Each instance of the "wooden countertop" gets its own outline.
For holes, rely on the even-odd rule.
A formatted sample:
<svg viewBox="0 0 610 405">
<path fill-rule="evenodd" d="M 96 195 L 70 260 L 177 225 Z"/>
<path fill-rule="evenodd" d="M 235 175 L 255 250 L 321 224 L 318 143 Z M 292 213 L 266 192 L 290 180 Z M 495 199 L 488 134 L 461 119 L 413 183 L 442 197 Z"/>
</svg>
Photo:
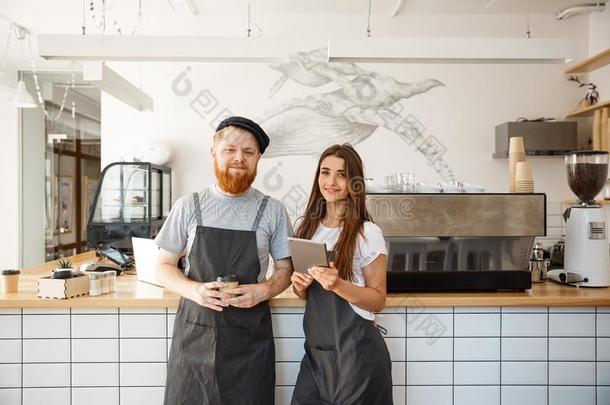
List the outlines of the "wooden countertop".
<svg viewBox="0 0 610 405">
<path fill-rule="evenodd" d="M 464 306 L 610 306 L 610 288 L 579 288 L 558 285 L 550 282 L 533 284 L 533 289 L 523 292 L 479 292 L 427 293 L 423 292 L 388 294 L 386 307 L 441 307 Z M 37 297 L 37 279 L 51 272 L 56 266 L 56 262 L 50 262 L 27 269 L 22 269 L 18 293 L 0 293 L 0 308 L 24 308 L 28 307 L 65 308 L 107 308 L 116 307 L 143 308 L 176 307 L 179 299 L 177 295 L 156 286 L 138 281 L 134 275 L 122 275 L 117 278 L 116 293 L 93 297 L 89 296 L 67 299 L 42 299 Z M 270 305 L 274 307 L 303 307 L 305 302 L 297 297 L 289 289 L 271 300 Z M 96 259 L 93 251 L 71 257 L 72 262 L 77 265 Z"/>
</svg>

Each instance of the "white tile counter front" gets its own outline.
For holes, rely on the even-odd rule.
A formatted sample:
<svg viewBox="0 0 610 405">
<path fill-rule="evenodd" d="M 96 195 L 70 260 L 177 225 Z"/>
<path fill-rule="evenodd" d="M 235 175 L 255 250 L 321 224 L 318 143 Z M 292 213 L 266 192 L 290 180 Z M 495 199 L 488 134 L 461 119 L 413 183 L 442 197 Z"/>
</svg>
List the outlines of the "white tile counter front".
<svg viewBox="0 0 610 405">
<path fill-rule="evenodd" d="M 387 330 L 385 339 L 391 355 L 395 405 L 498 405 L 502 404 L 537 405 L 595 405 L 610 404 L 610 307 L 470 307 L 390 308 L 377 315 L 377 322 Z M 0 404 L 5 405 L 93 405 L 98 404 L 111 405 L 162 404 L 168 354 L 175 314 L 173 308 L 60 308 L 54 309 L 0 308 Z M 272 311 L 276 349 L 276 405 L 289 404 L 303 351 L 302 308 L 273 307 Z"/>
</svg>

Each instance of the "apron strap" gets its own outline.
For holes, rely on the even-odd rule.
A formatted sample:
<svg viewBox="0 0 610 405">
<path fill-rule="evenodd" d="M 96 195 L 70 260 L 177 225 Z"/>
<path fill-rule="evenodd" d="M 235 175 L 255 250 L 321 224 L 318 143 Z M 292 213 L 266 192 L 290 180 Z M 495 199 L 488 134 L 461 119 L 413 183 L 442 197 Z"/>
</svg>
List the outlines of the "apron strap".
<svg viewBox="0 0 610 405">
<path fill-rule="evenodd" d="M 202 226 L 201 209 L 199 199 L 199 195 L 196 191 L 194 194 L 193 192 L 193 197 L 195 208 L 195 214 L 197 222 L 197 226 Z"/>
<path fill-rule="evenodd" d="M 254 224 L 253 223 L 252 231 L 256 231 L 256 229 L 257 229 L 269 199 L 269 196 L 264 196 L 264 197 L 259 207 Z"/>
</svg>

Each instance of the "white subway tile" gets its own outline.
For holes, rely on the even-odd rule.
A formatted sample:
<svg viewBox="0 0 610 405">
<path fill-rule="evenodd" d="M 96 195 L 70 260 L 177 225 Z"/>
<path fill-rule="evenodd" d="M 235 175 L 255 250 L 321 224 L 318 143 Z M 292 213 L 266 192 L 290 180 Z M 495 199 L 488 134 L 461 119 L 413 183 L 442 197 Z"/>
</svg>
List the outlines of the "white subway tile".
<svg viewBox="0 0 610 405">
<path fill-rule="evenodd" d="M 455 352 L 454 356 L 455 360 L 500 360 L 500 338 L 454 338 Z"/>
<path fill-rule="evenodd" d="M 562 228 L 556 227 L 547 227 L 547 236 L 550 237 L 558 238 L 561 237 L 562 233 Z"/>
<path fill-rule="evenodd" d="M 597 336 L 600 337 L 610 337 L 610 314 L 602 313 L 598 313 L 597 316 Z"/>
<path fill-rule="evenodd" d="M 21 308 L 0 308 L 0 316 L 2 315 L 20 315 L 21 313 Z M 0 317 L 0 323 L 2 323 L 2 318 Z"/>
<path fill-rule="evenodd" d="M 493 337 L 500 336 L 500 314 L 455 314 L 455 336 L 466 336 L 464 337 L 472 336 Z"/>
<path fill-rule="evenodd" d="M 303 315 L 299 314 L 272 314 L 273 329 L 273 333 L 276 338 L 281 337 L 304 337 L 303 324 Z"/>
<path fill-rule="evenodd" d="M 70 362 L 70 339 L 38 339 L 34 340 L 23 340 L 23 362 L 48 362 L 52 363 L 65 362 Z"/>
<path fill-rule="evenodd" d="M 275 405 L 290 405 L 294 388 L 293 386 L 285 386 L 281 387 L 275 387 Z"/>
<path fill-rule="evenodd" d="M 502 384 L 509 385 L 547 385 L 547 362 L 502 362 Z"/>
<path fill-rule="evenodd" d="M 300 367 L 300 363 L 290 362 L 281 362 L 275 364 L 276 376 L 276 385 L 295 385 L 299 371 Z"/>
<path fill-rule="evenodd" d="M 119 339 L 72 339 L 72 362 L 119 362 Z"/>
<path fill-rule="evenodd" d="M 22 364 L 0 364 L 0 388 L 11 387 L 21 387 L 21 380 Z"/>
<path fill-rule="evenodd" d="M 452 385 L 453 367 L 451 362 L 407 362 L 407 385 Z"/>
<path fill-rule="evenodd" d="M 119 311 L 121 315 L 126 314 L 161 314 L 165 315 L 166 313 L 166 308 L 162 307 L 152 308 L 129 308 L 121 307 Z"/>
<path fill-rule="evenodd" d="M 453 332 L 453 314 L 443 314 L 423 313 L 416 317 L 412 316 L 408 317 L 407 328 L 407 337 L 426 337 L 432 341 L 441 337 L 451 337 Z"/>
<path fill-rule="evenodd" d="M 67 308 L 23 308 L 23 315 L 32 315 L 32 314 L 36 315 L 40 314 L 44 315 L 49 314 L 69 314 L 71 309 Z"/>
<path fill-rule="evenodd" d="M 597 360 L 600 361 L 610 361 L 610 338 L 598 338 L 597 341 Z"/>
<path fill-rule="evenodd" d="M 598 362 L 597 365 L 597 384 L 600 385 L 609 385 L 610 387 L 610 362 Z"/>
<path fill-rule="evenodd" d="M 80 363 L 72 365 L 72 386 L 119 386 L 119 367 L 117 363 Z"/>
<path fill-rule="evenodd" d="M 124 315 L 120 314 L 120 338 L 134 338 L 157 337 L 162 338 L 166 337 L 166 319 L 165 315 L 146 314 L 136 315 Z"/>
<path fill-rule="evenodd" d="M 406 362 L 392 362 L 391 371 L 392 379 L 392 383 L 394 386 L 405 385 L 406 383 Z"/>
<path fill-rule="evenodd" d="M 0 363 L 21 363 L 21 340 L 0 340 Z"/>
<path fill-rule="evenodd" d="M 610 313 L 610 306 L 601 306 L 597 307 L 597 312 L 600 313 Z"/>
<path fill-rule="evenodd" d="M 393 386 L 392 391 L 393 389 L 393 405 L 406 405 L 406 387 L 402 386 Z"/>
<path fill-rule="evenodd" d="M 163 405 L 164 395 L 164 387 L 121 387 L 120 392 L 120 405 Z"/>
<path fill-rule="evenodd" d="M 595 385 L 595 363 L 591 362 L 551 362 L 549 365 L 549 384 L 554 385 Z"/>
<path fill-rule="evenodd" d="M 384 339 L 390 355 L 391 361 L 405 361 L 406 355 L 405 338 L 388 338 Z"/>
<path fill-rule="evenodd" d="M 459 385 L 474 385 L 479 384 L 483 385 L 492 384 L 500 384 L 500 362 L 454 362 L 454 384 Z"/>
<path fill-rule="evenodd" d="M 547 215 L 557 215 L 561 216 L 563 211 L 561 202 L 547 202 Z"/>
<path fill-rule="evenodd" d="M 552 313 L 594 313 L 595 311 L 595 307 L 589 306 L 556 306 L 552 307 L 549 307 L 549 312 Z"/>
<path fill-rule="evenodd" d="M 547 227 L 555 227 L 560 228 L 562 225 L 562 216 L 560 215 L 547 215 Z"/>
<path fill-rule="evenodd" d="M 73 338 L 107 338 L 118 337 L 118 315 L 113 315 L 72 315 L 72 334 Z"/>
<path fill-rule="evenodd" d="M 272 314 L 282 313 L 287 314 L 304 314 L 305 308 L 303 307 L 271 307 L 270 309 Z"/>
<path fill-rule="evenodd" d="M 70 403 L 70 388 L 24 388 L 23 393 L 23 405 L 66 405 Z"/>
<path fill-rule="evenodd" d="M 432 342 L 425 338 L 407 338 L 407 361 L 437 361 L 452 360 L 453 356 L 453 339 L 449 338 L 439 338 Z"/>
<path fill-rule="evenodd" d="M 595 338 L 549 338 L 549 360 L 588 361 L 595 361 Z"/>
<path fill-rule="evenodd" d="M 501 403 L 511 405 L 515 404 L 524 405 L 547 405 L 547 386 L 505 386 L 501 388 Z"/>
<path fill-rule="evenodd" d="M 87 388 L 77 387 L 72 389 L 72 405 L 119 405 L 119 387 L 103 387 Z"/>
<path fill-rule="evenodd" d="M 85 314 L 103 314 L 114 315 L 118 314 L 118 308 L 113 308 L 107 307 L 109 308 L 73 308 L 72 311 L 73 316 L 74 315 Z"/>
<path fill-rule="evenodd" d="M 562 386 L 551 386 L 549 389 L 549 404 L 556 405 L 595 405 L 595 387 Z"/>
<path fill-rule="evenodd" d="M 166 363 L 122 363 L 120 366 L 120 384 L 123 386 L 165 386 L 166 374 Z"/>
<path fill-rule="evenodd" d="M 0 338 L 17 339 L 21 338 L 21 315 L 2 315 L 0 318 L 0 323 L 2 326 L 0 329 Z"/>
<path fill-rule="evenodd" d="M 70 383 L 70 364 L 23 364 L 23 383 L 24 387 L 68 387 Z"/>
<path fill-rule="evenodd" d="M 547 338 L 502 338 L 502 361 L 520 360 L 543 361 L 547 361 Z"/>
<path fill-rule="evenodd" d="M 456 314 L 461 313 L 499 313 L 500 311 L 500 307 L 495 306 L 497 307 L 455 307 L 454 311 Z"/>
<path fill-rule="evenodd" d="M 547 336 L 547 314 L 502 314 L 502 336 L 508 336 L 512 337 L 519 336 Z"/>
<path fill-rule="evenodd" d="M 176 315 L 174 314 L 169 314 L 167 317 L 167 337 L 172 337 L 173 335 L 174 326 Z"/>
<path fill-rule="evenodd" d="M 300 362 L 304 355 L 304 338 L 275 338 L 275 355 L 276 361 L 289 361 Z"/>
<path fill-rule="evenodd" d="M 169 360 L 170 357 L 171 349 L 172 339 L 167 339 L 167 354 Z"/>
<path fill-rule="evenodd" d="M 0 389 L 0 404 L 13 405 L 21 404 L 21 388 L 15 388 L 11 389 Z"/>
<path fill-rule="evenodd" d="M 160 362 L 166 361 L 166 338 L 161 339 L 120 339 L 120 354 L 121 362 L 155 361 Z"/>
<path fill-rule="evenodd" d="M 545 315 L 548 311 L 548 307 L 530 306 L 517 306 L 515 307 L 502 307 L 502 312 L 505 313 L 545 313 Z"/>
<path fill-rule="evenodd" d="M 23 339 L 36 338 L 70 338 L 70 315 L 23 315 Z"/>
<path fill-rule="evenodd" d="M 596 405 L 610 405 L 610 387 L 598 387 L 597 390 L 597 401 Z"/>
<path fill-rule="evenodd" d="M 595 336 L 595 314 L 549 314 L 549 336 Z"/>
<path fill-rule="evenodd" d="M 454 405 L 500 405 L 500 386 L 456 386 L 454 389 Z"/>
<path fill-rule="evenodd" d="M 450 386 L 412 386 L 407 388 L 407 405 L 451 405 L 453 402 L 453 388 Z"/>
<path fill-rule="evenodd" d="M 455 311 L 453 307 L 439 307 L 421 306 L 421 302 L 419 305 L 411 306 L 406 307 L 406 311 L 409 317 L 415 317 L 419 314 L 451 314 Z"/>
<path fill-rule="evenodd" d="M 387 330 L 387 337 L 406 337 L 406 314 L 376 314 L 376 323 L 381 326 Z"/>
</svg>

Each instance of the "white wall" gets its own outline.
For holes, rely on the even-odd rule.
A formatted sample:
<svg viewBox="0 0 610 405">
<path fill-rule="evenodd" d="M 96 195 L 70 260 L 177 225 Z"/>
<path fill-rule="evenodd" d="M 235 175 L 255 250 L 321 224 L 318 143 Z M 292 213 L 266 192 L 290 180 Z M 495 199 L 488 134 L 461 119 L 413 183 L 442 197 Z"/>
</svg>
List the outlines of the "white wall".
<svg viewBox="0 0 610 405">
<path fill-rule="evenodd" d="M 18 132 L 19 115 L 17 109 L 6 102 L 9 97 L 16 87 L 17 79 L 17 73 L 13 70 L 8 69 L 4 76 L 0 78 L 0 134 L 2 141 L 0 151 L 0 173 L 2 173 L 2 198 L 0 198 L 0 213 L 2 213 L 2 232 L 0 232 L 0 269 L 20 267 L 19 243 L 20 239 L 19 229 L 20 197 L 19 167 L 20 163 L 20 142 Z"/>
<path fill-rule="evenodd" d="M 589 17 L 589 57 L 606 49 L 610 48 L 610 9 L 607 8 L 603 13 L 592 13 Z M 600 94 L 600 101 L 604 101 L 610 99 L 610 64 L 590 74 L 589 79 L 598 86 L 598 90 Z"/>
<path fill-rule="evenodd" d="M 174 175 L 174 197 L 200 189 L 214 180 L 208 152 L 213 131 L 211 123 L 224 107 L 236 114 L 257 118 L 286 101 L 339 89 L 337 85 L 329 84 L 316 88 L 306 87 L 289 79 L 273 98 L 268 98 L 268 92 L 281 74 L 265 64 L 142 63 L 140 76 L 137 64 L 122 63 L 112 65 L 136 82 L 142 81 L 144 89 L 155 99 L 155 113 L 138 113 L 107 95 L 102 98 L 102 166 L 120 159 L 124 151 L 160 138 L 175 148 Z M 433 134 L 446 148 L 445 159 L 459 180 L 482 184 L 491 192 L 508 191 L 508 163 L 506 159 L 493 160 L 494 126 L 521 116 L 562 118 L 573 109 L 581 96 L 581 91 L 567 81 L 561 65 L 485 65 L 359 64 L 361 68 L 390 76 L 399 81 L 411 82 L 429 78 L 437 79 L 447 85 L 401 102 L 404 115 L 413 114 L 425 127 L 424 137 Z M 384 16 L 373 16 L 373 35 L 470 36 L 523 36 L 526 30 L 523 15 L 420 15 L 402 15 L 394 20 Z M 417 151 L 389 130 L 382 128 L 356 146 L 364 159 L 368 176 L 382 183 L 384 174 L 400 171 L 414 171 L 418 180 L 437 182 L 441 179 Z M 326 35 L 364 35 L 366 17 L 321 16 L 260 16 L 257 21 L 267 35 L 289 35 L 296 38 L 316 36 L 307 44 L 300 44 L 297 50 L 306 51 L 325 45 Z M 256 187 L 278 198 L 294 196 L 296 185 L 308 193 L 316 163 L 316 156 L 284 156 L 261 160 Z M 577 41 L 579 51 L 575 58 L 583 58 L 588 52 L 588 21 L 585 16 L 557 23 L 552 15 L 535 15 L 531 17 L 533 35 L 540 37 L 570 37 Z M 535 173 L 536 191 L 548 193 L 549 201 L 559 201 L 572 197 L 566 182 L 563 160 L 559 158 L 531 158 Z M 241 35 L 243 21 L 228 17 L 224 19 L 212 18 L 192 28 L 192 33 L 204 34 L 219 30 L 227 35 Z M 212 112 L 200 115 L 190 107 L 202 90 L 209 90 L 220 104 Z M 187 68 L 191 69 L 187 76 L 193 86 L 185 96 L 172 91 L 172 81 Z M 291 122 L 292 128 L 302 128 L 302 122 Z"/>
</svg>

